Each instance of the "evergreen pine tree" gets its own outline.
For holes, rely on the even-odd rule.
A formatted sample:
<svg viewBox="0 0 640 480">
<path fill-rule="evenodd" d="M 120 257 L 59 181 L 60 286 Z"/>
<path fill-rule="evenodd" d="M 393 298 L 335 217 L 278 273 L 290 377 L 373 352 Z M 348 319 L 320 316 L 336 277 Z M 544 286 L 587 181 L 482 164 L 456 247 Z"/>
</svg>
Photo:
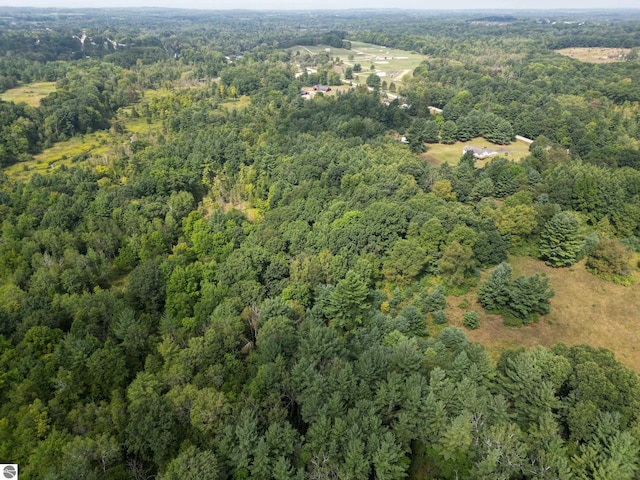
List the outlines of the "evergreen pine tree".
<svg viewBox="0 0 640 480">
<path fill-rule="evenodd" d="M 546 260 L 546 264 L 550 266 L 557 267 L 569 266 L 576 262 L 585 243 L 578 236 L 579 221 L 576 217 L 567 212 L 560 212 L 552 217 L 547 223 L 541 236 L 540 251 L 542 259 Z"/>
<path fill-rule="evenodd" d="M 490 312 L 497 311 L 504 307 L 509 302 L 509 286 L 511 282 L 512 272 L 511 266 L 507 263 L 503 262 L 496 267 L 487 280 L 479 287 L 478 294 L 478 298 L 483 307 Z"/>
</svg>

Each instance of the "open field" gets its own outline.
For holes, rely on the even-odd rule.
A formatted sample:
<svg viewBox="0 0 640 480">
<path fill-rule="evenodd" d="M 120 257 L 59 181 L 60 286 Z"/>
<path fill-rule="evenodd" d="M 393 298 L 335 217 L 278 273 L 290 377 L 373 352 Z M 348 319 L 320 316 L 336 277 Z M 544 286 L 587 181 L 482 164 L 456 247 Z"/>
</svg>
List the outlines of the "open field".
<svg viewBox="0 0 640 480">
<path fill-rule="evenodd" d="M 219 104 L 220 108 L 225 108 L 229 110 L 236 110 L 240 109 L 241 110 L 249 106 L 251 103 L 250 97 L 247 95 L 243 95 L 236 99 L 229 99 Z"/>
<path fill-rule="evenodd" d="M 24 102 L 30 106 L 35 107 L 39 106 L 40 100 L 56 90 L 55 83 L 53 82 L 39 82 L 37 83 L 32 83 L 8 90 L 0 95 L 0 99 L 4 101 L 18 103 Z"/>
<path fill-rule="evenodd" d="M 592 63 L 609 63 L 618 61 L 629 53 L 631 49 L 625 48 L 612 48 L 590 47 L 585 47 L 581 48 L 568 48 L 555 51 L 560 54 L 583 62 Z"/>
<path fill-rule="evenodd" d="M 108 144 L 110 136 L 106 131 L 101 131 L 81 136 L 74 137 L 66 141 L 57 143 L 39 154 L 34 156 L 33 160 L 17 163 L 8 167 L 3 171 L 11 178 L 25 181 L 35 173 L 44 173 L 53 168 L 63 165 L 69 166 L 82 164 L 90 157 L 102 157 L 108 154 L 110 148 Z"/>
<path fill-rule="evenodd" d="M 116 146 L 128 143 L 129 134 L 146 135 L 159 131 L 162 126 L 162 121 L 148 122 L 146 118 L 130 116 L 132 107 L 124 107 L 118 111 L 116 118 L 123 124 L 127 134 L 115 136 L 109 131 L 99 131 L 75 137 L 65 141 L 57 143 L 34 156 L 32 160 L 11 165 L 3 171 L 11 178 L 23 181 L 27 180 L 35 173 L 45 173 L 60 166 L 105 165 L 110 162 Z M 148 102 L 152 99 L 166 96 L 172 93 L 167 88 L 157 90 L 145 90 L 141 102 Z"/>
<path fill-rule="evenodd" d="M 337 57 L 344 62 L 344 66 L 352 66 L 358 62 L 362 67 L 362 72 L 354 74 L 359 76 L 359 80 L 363 81 L 371 73 L 370 66 L 375 64 L 375 72 L 382 73 L 381 78 L 387 82 L 402 83 L 402 79 L 405 75 L 409 74 L 428 57 L 412 52 L 359 42 L 351 42 L 352 46 L 351 50 L 320 45 L 314 46 L 295 46 L 290 49 L 294 54 L 299 51 L 303 56 L 305 52 L 314 55 L 326 52 L 333 58 Z M 349 60 L 349 56 L 353 56 L 353 60 Z"/>
<path fill-rule="evenodd" d="M 587 344 L 612 350 L 618 360 L 640 373 L 640 331 L 637 326 L 640 319 L 640 274 L 636 268 L 634 284 L 626 287 L 597 278 L 586 271 L 584 261 L 567 268 L 552 268 L 539 261 L 526 257 L 511 257 L 509 261 L 514 271 L 514 276 L 539 273 L 548 277 L 556 295 L 551 300 L 551 312 L 537 323 L 519 328 L 505 326 L 500 316 L 486 314 L 476 300 L 476 287 L 463 297 L 449 297 L 446 313 L 452 324 L 462 327 L 462 309 L 457 306 L 467 298 L 471 309 L 477 311 L 480 317 L 480 328 L 474 331 L 466 330 L 468 338 L 487 347 L 492 356 L 497 357 L 501 351 L 522 346 L 529 347 L 540 345 L 549 347 L 561 342 L 568 345 Z"/>
<path fill-rule="evenodd" d="M 513 142 L 509 145 L 495 145 L 481 137 L 479 137 L 467 142 L 458 142 L 449 145 L 443 144 L 427 144 L 428 151 L 419 156 L 433 165 L 438 165 L 444 163 L 448 163 L 452 165 L 457 164 L 462 154 L 463 149 L 466 145 L 482 148 L 491 148 L 497 151 L 504 150 L 497 155 L 481 160 L 476 161 L 476 167 L 483 167 L 486 163 L 490 162 L 492 158 L 503 157 L 517 162 L 529 155 L 529 146 L 526 142 L 518 141 Z"/>
</svg>

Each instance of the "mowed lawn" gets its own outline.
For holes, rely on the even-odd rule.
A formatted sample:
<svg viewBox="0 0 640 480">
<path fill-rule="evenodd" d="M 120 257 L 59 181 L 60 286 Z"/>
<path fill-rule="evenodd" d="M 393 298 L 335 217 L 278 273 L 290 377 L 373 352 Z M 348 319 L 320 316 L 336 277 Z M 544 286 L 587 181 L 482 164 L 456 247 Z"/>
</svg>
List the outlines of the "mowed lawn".
<svg viewBox="0 0 640 480">
<path fill-rule="evenodd" d="M 351 50 L 323 45 L 311 46 L 295 46 L 288 50 L 294 53 L 299 52 L 303 56 L 305 52 L 314 55 L 326 52 L 333 58 L 339 57 L 344 63 L 345 67 L 352 66 L 357 63 L 362 66 L 362 72 L 356 74 L 362 83 L 371 72 L 370 66 L 375 65 L 375 72 L 379 72 L 384 74 L 381 78 L 389 83 L 401 84 L 404 76 L 408 74 L 412 75 L 413 70 L 423 62 L 428 57 L 417 53 L 385 47 L 377 45 L 353 41 Z M 353 60 L 348 59 L 353 55 Z"/>
<path fill-rule="evenodd" d="M 8 90 L 1 94 L 0 95 L 0 99 L 7 102 L 21 103 L 25 103 L 30 106 L 35 107 L 39 106 L 40 100 L 56 90 L 55 82 L 36 82 Z"/>
<path fill-rule="evenodd" d="M 626 48 L 615 48 L 593 47 L 575 47 L 556 50 L 556 53 L 587 63 L 610 63 L 622 60 L 632 49 Z"/>
<path fill-rule="evenodd" d="M 556 295 L 551 299 L 551 310 L 549 314 L 530 326 L 516 327 L 505 326 L 500 316 L 486 314 L 477 301 L 477 289 L 475 288 L 463 297 L 449 297 L 446 313 L 452 324 L 462 327 L 463 301 L 467 300 L 470 305 L 467 309 L 476 310 L 480 316 L 480 328 L 474 331 L 465 330 L 469 339 L 487 347 L 492 356 L 497 357 L 502 350 L 521 347 L 533 347 L 539 345 L 550 347 L 558 343 L 564 343 L 568 345 L 587 344 L 612 350 L 618 360 L 640 373 L 640 328 L 640 273 L 636 268 L 634 284 L 626 287 L 597 278 L 585 270 L 584 261 L 567 268 L 552 268 L 537 260 L 526 257 L 511 257 L 509 261 L 514 271 L 514 276 L 540 274 L 548 277 Z"/>
<path fill-rule="evenodd" d="M 496 145 L 480 137 L 465 142 L 457 142 L 453 144 L 427 144 L 428 151 L 420 155 L 432 165 L 439 165 L 443 163 L 447 163 L 453 165 L 457 164 L 463 154 L 462 151 L 465 146 L 472 146 L 480 148 L 490 148 L 500 152 L 499 154 L 476 162 L 476 167 L 481 168 L 493 158 L 501 157 L 518 162 L 529 155 L 529 144 L 521 141 L 515 141 L 508 145 Z"/>
</svg>

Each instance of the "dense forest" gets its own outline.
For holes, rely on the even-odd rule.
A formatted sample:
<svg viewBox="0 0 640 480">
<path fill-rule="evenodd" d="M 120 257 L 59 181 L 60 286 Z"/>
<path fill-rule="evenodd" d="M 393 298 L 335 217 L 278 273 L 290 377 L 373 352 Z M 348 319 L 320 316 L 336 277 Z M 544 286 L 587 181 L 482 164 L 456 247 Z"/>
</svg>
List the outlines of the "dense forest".
<svg viewBox="0 0 640 480">
<path fill-rule="evenodd" d="M 640 16 L 637 12 L 424 13 L 420 12 L 261 13 L 172 10 L 39 10 L 2 8 L 0 18 L 0 91 L 46 82 L 52 91 L 36 103 L 0 100 L 0 462 L 18 463 L 23 478 L 54 479 L 568 479 L 633 480 L 640 472 L 640 385 L 637 374 L 617 361 L 612 351 L 587 345 L 522 348 L 493 352 L 467 338 L 487 314 L 498 315 L 512 328 L 525 328 L 548 315 L 555 292 L 547 276 L 514 274 L 511 256 L 528 256 L 557 269 L 583 262 L 593 275 L 625 286 L 636 282 L 640 267 Z M 350 48 L 355 41 L 424 54 L 424 61 L 392 89 L 367 66 L 348 67 L 328 53 L 307 56 L 303 47 Z M 424 155 L 433 147 L 481 137 L 496 146 L 513 143 L 517 134 L 534 140 L 518 162 L 500 155 L 481 161 L 468 151 L 453 162 L 429 162 Z M 100 137 L 109 154 L 78 153 L 37 170 L 34 162 L 66 143 Z M 566 47 L 624 48 L 625 55 L 613 62 L 587 64 L 555 52 Z M 477 291 L 457 327 L 446 314 L 448 301 Z M 332 84 L 333 91 L 301 95 L 317 84 Z M 344 77 L 364 69 L 365 86 Z"/>
</svg>

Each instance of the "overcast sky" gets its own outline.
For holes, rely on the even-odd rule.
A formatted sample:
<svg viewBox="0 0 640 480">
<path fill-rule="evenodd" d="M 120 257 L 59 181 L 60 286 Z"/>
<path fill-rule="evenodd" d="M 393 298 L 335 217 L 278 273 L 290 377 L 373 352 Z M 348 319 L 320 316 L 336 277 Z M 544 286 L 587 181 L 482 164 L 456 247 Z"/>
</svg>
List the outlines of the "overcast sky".
<svg viewBox="0 0 640 480">
<path fill-rule="evenodd" d="M 256 0 L 0 0 L 0 6 L 64 7 L 78 8 L 83 7 L 148 7 L 152 6 L 180 8 L 225 9 L 249 9 L 260 10 L 275 9 L 302 10 L 362 8 L 447 9 L 575 9 L 614 8 L 640 8 L 640 2 L 636 0 L 525 0 L 521 1 L 507 0 L 448 0 L 444 1 L 430 0 L 327 0 L 266 0 L 262 1 Z"/>
</svg>

